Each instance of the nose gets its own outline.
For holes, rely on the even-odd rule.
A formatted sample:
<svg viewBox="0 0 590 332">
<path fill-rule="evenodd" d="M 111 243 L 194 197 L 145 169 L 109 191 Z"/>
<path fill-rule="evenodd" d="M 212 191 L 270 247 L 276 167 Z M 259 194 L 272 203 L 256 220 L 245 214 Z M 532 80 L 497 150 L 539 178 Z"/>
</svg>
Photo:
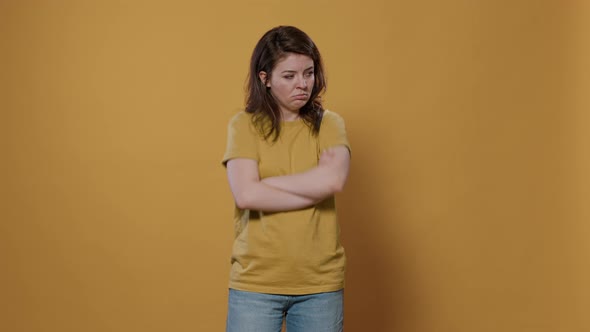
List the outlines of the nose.
<svg viewBox="0 0 590 332">
<path fill-rule="evenodd" d="M 306 77 L 302 76 L 300 76 L 299 83 L 299 87 L 302 89 L 306 89 L 308 85 L 308 79 Z"/>
</svg>

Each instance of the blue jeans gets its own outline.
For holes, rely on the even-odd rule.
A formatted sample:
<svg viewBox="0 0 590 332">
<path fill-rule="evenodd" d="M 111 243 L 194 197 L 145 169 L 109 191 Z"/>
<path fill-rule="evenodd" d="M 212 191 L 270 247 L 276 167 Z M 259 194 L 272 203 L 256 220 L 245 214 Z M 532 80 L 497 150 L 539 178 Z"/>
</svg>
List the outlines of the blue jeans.
<svg viewBox="0 0 590 332">
<path fill-rule="evenodd" d="M 338 291 L 305 295 L 276 295 L 242 291 L 229 289 L 229 303 L 226 328 L 226 332 L 280 332 L 284 318 L 286 322 L 287 332 L 341 332 L 343 328 L 343 290 Z"/>
</svg>

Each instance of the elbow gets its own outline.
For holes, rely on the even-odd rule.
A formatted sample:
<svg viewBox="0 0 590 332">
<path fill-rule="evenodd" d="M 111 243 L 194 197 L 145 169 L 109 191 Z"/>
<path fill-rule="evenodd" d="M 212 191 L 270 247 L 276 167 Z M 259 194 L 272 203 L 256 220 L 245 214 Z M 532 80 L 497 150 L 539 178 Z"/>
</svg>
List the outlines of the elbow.
<svg viewBox="0 0 590 332">
<path fill-rule="evenodd" d="M 249 198 L 253 196 L 247 191 L 249 190 L 239 190 L 241 191 L 234 192 L 234 197 L 235 205 L 240 209 L 249 209 L 251 204 L 250 200 Z"/>
<path fill-rule="evenodd" d="M 335 176 L 333 180 L 331 185 L 331 189 L 332 193 L 338 193 L 343 191 L 345 186 L 346 178 L 343 178 L 339 176 Z"/>
<path fill-rule="evenodd" d="M 248 198 L 250 196 L 243 192 L 239 192 L 241 193 L 236 194 L 234 198 L 236 206 L 240 209 L 250 209 L 251 202 L 250 202 Z"/>
<path fill-rule="evenodd" d="M 244 201 L 239 199 L 235 199 L 235 203 L 237 208 L 242 209 L 248 209 L 247 205 Z"/>
<path fill-rule="evenodd" d="M 336 183 L 332 186 L 332 191 L 333 193 L 337 193 L 342 192 L 344 188 L 344 184 L 340 182 Z"/>
<path fill-rule="evenodd" d="M 254 181 L 253 182 L 247 183 L 242 186 L 239 186 L 233 193 L 235 204 L 239 209 L 257 209 L 260 202 L 260 199 L 257 198 L 260 192 L 260 187 L 258 182 Z"/>
<path fill-rule="evenodd" d="M 338 170 L 329 172 L 326 177 L 326 181 L 327 187 L 331 194 L 335 194 L 343 191 L 348 177 L 348 170 L 342 170 L 338 169 Z"/>
</svg>

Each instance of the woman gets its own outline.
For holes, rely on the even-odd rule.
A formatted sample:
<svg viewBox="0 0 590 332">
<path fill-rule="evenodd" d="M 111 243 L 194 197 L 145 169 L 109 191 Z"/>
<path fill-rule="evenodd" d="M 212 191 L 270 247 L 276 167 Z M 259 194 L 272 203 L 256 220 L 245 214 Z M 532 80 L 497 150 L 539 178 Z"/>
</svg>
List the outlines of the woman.
<svg viewBox="0 0 590 332">
<path fill-rule="evenodd" d="M 236 205 L 235 224 L 235 239 L 232 251 L 227 331 L 279 332 L 284 318 L 289 332 L 341 331 L 343 324 L 343 295 L 345 264 L 345 253 L 339 241 L 339 228 L 336 217 L 334 194 L 342 190 L 348 174 L 350 158 L 350 150 L 342 118 L 335 113 L 323 109 L 320 96 L 325 89 L 325 78 L 320 54 L 314 43 L 303 31 L 291 26 L 280 26 L 270 30 L 260 39 L 253 52 L 248 80 L 246 110 L 233 117 L 229 124 L 227 149 L 223 161 Z"/>
</svg>

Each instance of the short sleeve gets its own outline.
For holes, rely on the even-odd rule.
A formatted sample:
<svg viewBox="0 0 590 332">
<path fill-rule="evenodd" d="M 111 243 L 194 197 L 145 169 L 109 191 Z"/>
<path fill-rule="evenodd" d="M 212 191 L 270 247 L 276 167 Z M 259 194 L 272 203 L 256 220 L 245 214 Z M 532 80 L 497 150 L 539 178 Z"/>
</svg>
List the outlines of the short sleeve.
<svg viewBox="0 0 590 332">
<path fill-rule="evenodd" d="M 326 110 L 323 115 L 322 121 L 319 134 L 319 138 L 320 152 L 331 147 L 342 145 L 347 147 L 350 153 L 351 150 L 346 131 L 344 119 L 341 116 L 334 112 Z"/>
<path fill-rule="evenodd" d="M 241 158 L 253 159 L 259 161 L 257 141 L 258 143 L 258 135 L 252 124 L 251 117 L 248 113 L 240 112 L 233 117 L 230 121 L 228 127 L 226 151 L 223 157 L 222 164 L 225 166 L 230 159 Z"/>
</svg>

